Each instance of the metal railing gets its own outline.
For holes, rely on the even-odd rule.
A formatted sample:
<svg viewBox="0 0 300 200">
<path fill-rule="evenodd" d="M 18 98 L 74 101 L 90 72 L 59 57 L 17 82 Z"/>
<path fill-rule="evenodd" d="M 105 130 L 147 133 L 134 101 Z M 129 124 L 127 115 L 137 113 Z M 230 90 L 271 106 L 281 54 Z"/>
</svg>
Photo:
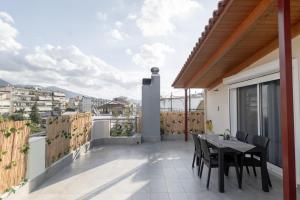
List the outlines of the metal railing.
<svg viewBox="0 0 300 200">
<path fill-rule="evenodd" d="M 114 117 L 110 118 L 97 118 L 93 120 L 95 121 L 102 120 L 109 121 L 110 132 L 110 136 L 114 137 L 121 136 L 131 136 L 135 133 L 139 133 L 140 131 L 139 125 L 140 119 L 140 117 L 128 117 L 130 118 L 124 117 Z"/>
<path fill-rule="evenodd" d="M 174 109 L 170 108 L 160 108 L 160 111 L 163 112 L 184 112 L 184 109 L 176 109 L 172 108 Z M 203 109 L 189 109 L 188 111 L 190 112 L 203 111 L 205 110 Z"/>
</svg>

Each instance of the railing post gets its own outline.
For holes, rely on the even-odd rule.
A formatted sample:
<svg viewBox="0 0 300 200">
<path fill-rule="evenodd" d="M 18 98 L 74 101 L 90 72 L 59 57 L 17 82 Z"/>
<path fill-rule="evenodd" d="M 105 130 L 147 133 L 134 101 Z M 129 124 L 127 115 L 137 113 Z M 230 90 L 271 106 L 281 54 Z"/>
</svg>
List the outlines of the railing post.
<svg viewBox="0 0 300 200">
<path fill-rule="evenodd" d="M 137 133 L 137 131 L 138 121 L 137 123 L 138 118 L 139 117 L 135 116 L 135 133 Z"/>
<path fill-rule="evenodd" d="M 283 181 L 284 200 L 296 200 L 296 190 L 295 155 L 294 128 L 293 98 L 292 71 L 292 59 L 291 36 L 291 28 L 290 5 L 290 0 L 278 0 L 278 22 L 279 44 L 280 73 L 280 82 L 281 104 L 281 129 L 282 139 Z"/>
</svg>

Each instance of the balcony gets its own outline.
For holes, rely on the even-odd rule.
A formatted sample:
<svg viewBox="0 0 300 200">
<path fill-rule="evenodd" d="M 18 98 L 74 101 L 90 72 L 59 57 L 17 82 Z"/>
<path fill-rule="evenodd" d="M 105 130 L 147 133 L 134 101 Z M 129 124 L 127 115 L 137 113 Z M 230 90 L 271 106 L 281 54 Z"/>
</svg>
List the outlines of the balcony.
<svg viewBox="0 0 300 200">
<path fill-rule="evenodd" d="M 183 200 L 187 199 L 192 200 L 200 199 L 215 200 L 228 199 L 236 200 L 265 199 L 282 200 L 282 183 L 281 179 L 271 174 L 271 179 L 274 186 L 268 194 L 261 190 L 260 177 L 255 178 L 252 173 L 250 176 L 245 173 L 245 179 L 242 190 L 238 189 L 235 174 L 232 168 L 229 177 L 225 177 L 225 194 L 218 193 L 217 180 L 217 171 L 213 170 L 212 173 L 210 189 L 206 190 L 206 171 L 204 171 L 202 179 L 199 179 L 196 168 L 192 169 L 191 167 L 193 151 L 193 143 L 180 141 L 162 141 L 164 142 L 153 144 L 129 145 L 102 145 L 95 148 L 85 156 L 78 159 L 72 165 L 68 166 L 52 177 L 39 187 L 40 188 L 25 198 L 29 200 L 40 199 L 76 199 L 80 200 L 95 199 L 112 199 L 133 200 L 142 199 L 144 200 L 153 199 L 157 200 L 162 199 L 172 200 L 176 199 Z"/>
<path fill-rule="evenodd" d="M 249 176 L 244 169 L 242 189 L 239 189 L 234 168 L 230 168 L 229 176 L 225 177 L 225 193 L 220 193 L 218 185 L 218 169 L 212 169 L 210 188 L 206 189 L 207 168 L 205 166 L 201 180 L 197 173 L 197 167 L 192 168 L 192 163 L 194 148 L 191 135 L 188 136 L 189 140 L 184 143 L 183 138 L 171 139 L 166 138 L 162 142 L 152 143 L 146 143 L 122 141 L 114 142 L 99 142 L 99 139 L 119 139 L 110 133 L 117 121 L 110 122 L 106 120 L 94 120 L 92 126 L 90 113 L 57 117 L 50 117 L 47 121 L 46 136 L 31 137 L 29 141 L 29 148 L 26 167 L 26 161 L 22 159 L 12 163 L 11 168 L 7 168 L 5 173 L 9 173 L 6 180 L 12 180 L 16 171 L 23 172 L 17 176 L 16 183 L 24 177 L 24 169 L 28 170 L 25 177 L 29 180 L 23 187 L 17 189 L 16 193 L 9 196 L 4 200 L 17 199 L 37 200 L 42 199 L 74 199 L 78 200 L 99 199 L 133 200 L 142 199 L 163 199 L 172 200 L 176 199 L 185 200 L 202 199 L 213 200 L 230 199 L 235 200 L 266 199 L 279 200 L 283 198 L 282 179 L 270 171 L 270 178 L 273 186 L 268 193 L 262 190 L 260 173 L 259 168 L 256 168 L 258 176 L 254 176 L 251 169 Z M 7 153 L 2 155 L 3 164 L 10 163 L 6 158 L 10 155 L 11 143 L 7 140 L 12 140 L 19 144 L 25 143 L 26 139 L 20 136 L 29 134 L 26 122 L 14 122 L 15 128 L 11 127 L 13 122 L 7 122 L 7 125 L 3 124 L 4 136 L 3 141 L 8 143 L 3 146 L 8 148 Z M 162 122 L 172 122 L 176 118 L 179 124 L 169 127 L 175 133 L 169 133 L 167 127 L 164 134 L 183 134 L 174 129 L 182 130 L 178 117 L 182 117 L 180 113 L 175 113 L 173 117 L 168 113 L 163 113 Z M 130 122 L 136 124 L 133 129 L 135 133 L 139 128 L 139 120 Z M 2 190 L 11 186 L 15 187 L 8 181 L 6 186 L 0 185 Z M 18 158 L 17 154 L 12 153 L 14 160 Z M 202 128 L 195 123 L 194 128 Z M 16 131 L 21 131 L 22 134 L 15 134 Z M 106 131 L 109 137 L 104 136 Z M 193 121 L 191 114 L 191 122 Z"/>
</svg>

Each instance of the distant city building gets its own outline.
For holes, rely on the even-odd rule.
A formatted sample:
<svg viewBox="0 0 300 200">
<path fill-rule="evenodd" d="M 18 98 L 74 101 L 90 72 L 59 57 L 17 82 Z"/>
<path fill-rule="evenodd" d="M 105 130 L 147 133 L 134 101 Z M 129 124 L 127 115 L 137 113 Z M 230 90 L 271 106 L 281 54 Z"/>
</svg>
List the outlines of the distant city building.
<svg viewBox="0 0 300 200">
<path fill-rule="evenodd" d="M 79 102 L 79 112 L 92 112 L 92 99 L 93 98 L 89 97 L 82 96 L 81 100 Z"/>
<path fill-rule="evenodd" d="M 7 86 L 5 87 L 0 87 L 0 114 L 7 115 L 18 112 L 23 113 L 27 118 L 31 111 L 31 109 L 34 104 L 37 104 L 38 110 L 42 117 L 45 117 L 51 115 L 56 115 L 60 114 L 65 111 L 66 101 L 65 95 L 62 93 L 54 92 L 41 88 L 30 87 L 12 86 Z"/>
<path fill-rule="evenodd" d="M 74 98 L 69 98 L 69 100 L 67 106 L 67 110 L 74 111 L 79 111 L 79 104 L 80 98 L 78 97 L 72 97 Z"/>
<path fill-rule="evenodd" d="M 0 114 L 5 114 L 7 115 L 11 113 L 12 111 L 11 91 L 11 87 L 1 87 L 0 90 Z"/>
<path fill-rule="evenodd" d="M 35 91 L 35 95 L 36 99 L 29 105 L 28 110 L 32 111 L 31 110 L 32 105 L 33 106 L 36 101 L 37 105 L 39 111 L 42 115 L 42 117 L 51 115 L 53 110 L 53 105 L 52 96 L 53 96 L 51 91 L 42 90 L 40 89 L 36 89 Z"/>
<path fill-rule="evenodd" d="M 65 94 L 61 92 L 53 92 L 52 95 L 52 105 L 53 103 L 52 111 L 54 115 L 60 115 L 64 112 L 65 112 L 67 104 L 67 102 Z"/>
<path fill-rule="evenodd" d="M 108 102 L 110 100 L 99 98 L 90 97 L 84 96 L 78 96 L 76 97 L 70 98 L 67 104 L 67 111 L 87 112 L 90 112 L 94 114 L 94 115 L 98 115 L 100 114 L 99 109 L 99 107 Z"/>
<path fill-rule="evenodd" d="M 128 104 L 126 104 L 123 102 L 116 101 L 112 100 L 113 101 L 110 101 L 106 103 L 99 107 L 101 115 L 102 114 L 118 115 L 122 115 L 125 114 L 125 110 L 128 106 Z"/>
</svg>

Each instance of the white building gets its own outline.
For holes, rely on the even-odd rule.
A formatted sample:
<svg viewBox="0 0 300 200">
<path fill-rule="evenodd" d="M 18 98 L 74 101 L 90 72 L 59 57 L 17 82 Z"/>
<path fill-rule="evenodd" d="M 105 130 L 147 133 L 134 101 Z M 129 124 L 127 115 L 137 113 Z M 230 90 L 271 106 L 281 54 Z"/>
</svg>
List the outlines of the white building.
<svg viewBox="0 0 300 200">
<path fill-rule="evenodd" d="M 12 112 L 12 108 L 11 93 L 11 87 L 0 87 L 0 114 L 4 115 L 8 115 L 9 114 Z"/>
<path fill-rule="evenodd" d="M 92 99 L 91 97 L 87 97 L 83 96 L 80 101 L 79 104 L 79 112 L 92 112 Z"/>
<path fill-rule="evenodd" d="M 52 97 L 53 111 L 56 112 L 58 114 L 60 114 L 64 112 L 65 112 L 67 104 L 67 102 L 65 94 L 61 92 L 54 92 L 52 93 Z"/>
<path fill-rule="evenodd" d="M 42 116 L 48 116 L 57 113 L 61 113 L 65 111 L 66 102 L 65 95 L 62 93 L 54 92 L 40 88 L 29 87 L 12 86 L 0 87 L 0 114 L 11 114 L 15 112 L 23 112 L 28 117 L 31 111 L 32 106 L 36 103 L 39 111 Z"/>
</svg>

